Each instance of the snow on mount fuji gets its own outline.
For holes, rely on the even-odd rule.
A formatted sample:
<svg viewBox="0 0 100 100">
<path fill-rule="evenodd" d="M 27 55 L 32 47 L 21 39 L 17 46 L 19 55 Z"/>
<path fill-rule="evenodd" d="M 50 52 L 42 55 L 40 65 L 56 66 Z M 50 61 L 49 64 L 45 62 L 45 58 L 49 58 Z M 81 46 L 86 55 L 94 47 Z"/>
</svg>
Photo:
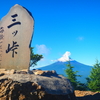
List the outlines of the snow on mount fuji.
<svg viewBox="0 0 100 100">
<path fill-rule="evenodd" d="M 63 62 L 69 61 L 73 60 L 69 57 L 71 54 L 71 53 L 67 51 L 60 59 L 57 60 Z"/>
<path fill-rule="evenodd" d="M 88 77 L 89 73 L 90 75 L 90 71 L 92 67 L 93 66 L 90 66 L 83 64 L 71 59 L 69 56 L 71 55 L 70 52 L 66 52 L 61 58 L 56 61 L 58 62 L 52 63 L 54 64 L 48 65 L 40 68 L 38 69 L 45 70 L 54 70 L 59 74 L 66 76 L 65 71 L 64 71 L 67 67 L 66 68 L 66 63 L 67 65 L 69 60 L 70 62 L 70 64 L 75 67 L 72 69 L 75 71 L 78 71 L 77 75 L 82 75 L 82 77 L 78 77 L 77 79 L 79 79 L 77 80 L 83 83 L 87 82 L 86 81 L 86 79 L 84 78 Z"/>
</svg>

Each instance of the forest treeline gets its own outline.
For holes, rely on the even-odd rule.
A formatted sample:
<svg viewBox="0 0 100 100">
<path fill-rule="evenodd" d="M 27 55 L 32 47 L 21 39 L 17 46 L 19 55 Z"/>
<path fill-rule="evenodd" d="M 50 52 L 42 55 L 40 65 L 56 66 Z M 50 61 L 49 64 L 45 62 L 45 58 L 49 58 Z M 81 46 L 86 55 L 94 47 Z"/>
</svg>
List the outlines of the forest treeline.
<svg viewBox="0 0 100 100">
<path fill-rule="evenodd" d="M 96 62 L 93 66 L 90 72 L 90 75 L 86 78 L 87 82 L 86 83 L 82 83 L 76 79 L 78 78 L 76 77 L 83 77 L 81 75 L 77 75 L 78 71 L 73 71 L 74 66 L 71 66 L 70 62 L 69 60 L 67 65 L 66 63 L 66 67 L 65 72 L 67 76 L 67 78 L 71 81 L 72 85 L 73 86 L 75 90 L 85 90 L 86 92 L 86 90 L 97 92 L 95 91 L 100 91 L 100 63 L 97 59 Z"/>
</svg>

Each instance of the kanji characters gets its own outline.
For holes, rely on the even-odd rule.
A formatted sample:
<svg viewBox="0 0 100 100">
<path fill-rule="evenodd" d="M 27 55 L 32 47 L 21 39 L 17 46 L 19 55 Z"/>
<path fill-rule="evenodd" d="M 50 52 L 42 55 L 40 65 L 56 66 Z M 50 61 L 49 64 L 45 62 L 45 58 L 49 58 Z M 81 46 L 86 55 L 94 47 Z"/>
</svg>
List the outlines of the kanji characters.
<svg viewBox="0 0 100 100">
<path fill-rule="evenodd" d="M 14 42 L 14 40 L 12 45 L 11 47 L 9 43 L 8 45 L 8 49 L 7 47 L 6 53 L 10 53 L 8 52 L 12 51 L 12 56 L 13 58 L 15 53 L 16 54 L 18 53 L 14 50 L 18 49 L 19 45 L 18 46 L 17 42 Z M 20 21 L 16 21 L 16 17 L 18 17 L 18 14 L 13 14 L 12 16 L 11 14 L 12 20 L 13 23 L 7 26 L 8 30 L 9 29 L 15 25 L 21 25 L 21 22 Z M 17 35 L 18 31 L 19 30 L 15 30 L 13 33 L 12 31 L 13 37 Z"/>
<path fill-rule="evenodd" d="M 0 33 L 3 33 L 4 32 L 4 28 L 2 27 L 0 27 Z"/>
<path fill-rule="evenodd" d="M 20 25 L 22 23 L 18 21 L 17 23 L 15 18 L 19 15 L 15 14 L 10 16 L 15 19 L 12 19 L 12 21 L 15 22 L 6 27 L 10 28 L 15 25 Z"/>
<path fill-rule="evenodd" d="M 17 52 L 15 50 L 19 48 L 16 48 L 20 46 L 17 44 L 18 43 L 13 41 L 13 43 L 11 47 L 10 48 L 10 44 L 8 44 L 8 50 L 7 48 L 6 53 L 10 53 L 8 52 L 12 51 L 12 57 L 14 57 L 14 53 L 17 54 Z"/>
</svg>

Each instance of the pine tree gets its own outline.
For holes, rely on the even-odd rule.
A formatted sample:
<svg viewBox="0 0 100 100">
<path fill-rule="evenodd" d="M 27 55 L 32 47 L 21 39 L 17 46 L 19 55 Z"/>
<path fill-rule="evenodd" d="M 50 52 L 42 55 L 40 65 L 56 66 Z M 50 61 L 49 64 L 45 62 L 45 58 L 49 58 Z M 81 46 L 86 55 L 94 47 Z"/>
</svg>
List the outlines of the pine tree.
<svg viewBox="0 0 100 100">
<path fill-rule="evenodd" d="M 96 63 L 92 69 L 88 78 L 87 79 L 88 88 L 92 91 L 100 91 L 100 64 L 98 60 L 96 60 Z"/>
<path fill-rule="evenodd" d="M 38 61 L 42 59 L 43 57 L 43 56 L 38 54 L 34 54 L 33 49 L 35 48 L 31 47 L 30 50 L 30 67 L 34 67 Z"/>
<path fill-rule="evenodd" d="M 73 65 L 72 67 L 69 60 L 67 66 L 66 64 L 67 69 L 65 71 L 66 74 L 68 79 L 71 81 L 72 85 L 74 88 L 74 89 L 78 89 L 78 85 L 81 83 L 77 81 L 77 77 L 81 77 L 82 76 L 78 75 L 77 74 L 78 71 L 73 71 L 73 67 L 74 69 Z"/>
</svg>

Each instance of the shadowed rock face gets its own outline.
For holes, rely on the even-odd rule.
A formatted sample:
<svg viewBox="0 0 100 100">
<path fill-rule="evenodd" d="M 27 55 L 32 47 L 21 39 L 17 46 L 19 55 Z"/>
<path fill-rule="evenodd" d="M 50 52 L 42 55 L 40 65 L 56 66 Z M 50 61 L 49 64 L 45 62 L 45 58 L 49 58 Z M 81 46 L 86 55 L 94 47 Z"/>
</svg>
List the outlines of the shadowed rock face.
<svg viewBox="0 0 100 100">
<path fill-rule="evenodd" d="M 34 25 L 34 21 L 32 17 L 28 11 L 24 8 L 21 6 L 17 4 L 16 5 L 12 7 L 7 15 L 3 17 L 1 21 L 0 22 L 0 68 L 10 69 L 14 69 L 19 70 L 28 68 L 26 69 L 28 69 L 30 60 L 30 51 L 29 46 L 31 41 L 33 30 Z"/>
<path fill-rule="evenodd" d="M 3 100 L 41 100 L 39 99 L 44 100 L 76 100 L 76 98 L 74 94 L 74 90 L 72 86 L 71 85 L 70 81 L 66 78 L 60 75 L 56 75 L 56 76 L 51 75 L 51 77 L 49 74 L 49 77 L 45 75 L 45 76 L 36 75 L 32 74 L 28 74 L 20 72 L 20 74 L 17 73 L 13 74 L 5 74 L 0 77 L 0 99 Z"/>
<path fill-rule="evenodd" d="M 32 82 L 28 82 L 24 83 L 16 82 L 10 79 L 2 79 L 0 82 L 1 82 L 0 87 L 0 99 L 7 100 L 32 100 L 33 96 L 34 98 L 34 100 L 37 100 L 41 98 L 46 94 L 43 88 L 37 84 Z"/>
</svg>

